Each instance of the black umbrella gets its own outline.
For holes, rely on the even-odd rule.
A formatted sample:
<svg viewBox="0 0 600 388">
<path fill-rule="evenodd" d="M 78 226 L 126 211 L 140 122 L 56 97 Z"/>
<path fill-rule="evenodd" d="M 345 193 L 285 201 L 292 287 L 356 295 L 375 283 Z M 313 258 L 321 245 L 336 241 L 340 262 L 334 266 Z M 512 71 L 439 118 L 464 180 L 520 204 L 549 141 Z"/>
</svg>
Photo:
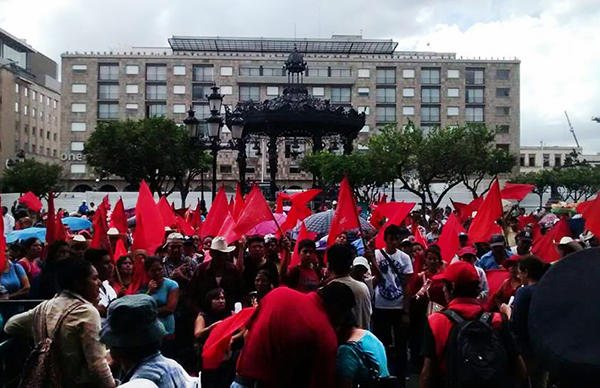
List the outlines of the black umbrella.
<svg viewBox="0 0 600 388">
<path fill-rule="evenodd" d="M 561 380 L 567 382 L 569 386 L 573 386 L 574 378 L 585 382 L 588 376 L 598 376 L 600 372 L 600 283 L 600 248 L 583 250 L 567 256 L 554 265 L 541 279 L 532 297 L 529 315 L 529 329 L 530 337 L 536 353 L 544 362 L 547 368 Z"/>
</svg>

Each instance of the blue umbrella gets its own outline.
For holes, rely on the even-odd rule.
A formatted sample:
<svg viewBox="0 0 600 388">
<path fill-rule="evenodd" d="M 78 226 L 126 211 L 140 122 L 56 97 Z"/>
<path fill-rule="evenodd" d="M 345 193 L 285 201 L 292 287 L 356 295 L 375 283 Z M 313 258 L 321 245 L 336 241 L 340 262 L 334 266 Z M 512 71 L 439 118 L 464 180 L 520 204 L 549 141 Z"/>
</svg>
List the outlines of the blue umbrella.
<svg viewBox="0 0 600 388">
<path fill-rule="evenodd" d="M 62 219 L 62 223 L 67 226 L 68 226 L 71 231 L 78 231 L 92 228 L 92 222 L 91 222 L 87 219 L 85 219 L 77 217 L 66 217 Z"/>
<path fill-rule="evenodd" d="M 32 237 L 38 238 L 41 242 L 45 242 L 46 234 L 46 228 L 32 227 L 33 228 L 28 228 L 11 232 L 6 237 L 6 243 L 13 243 L 19 241 L 24 241 Z"/>
</svg>

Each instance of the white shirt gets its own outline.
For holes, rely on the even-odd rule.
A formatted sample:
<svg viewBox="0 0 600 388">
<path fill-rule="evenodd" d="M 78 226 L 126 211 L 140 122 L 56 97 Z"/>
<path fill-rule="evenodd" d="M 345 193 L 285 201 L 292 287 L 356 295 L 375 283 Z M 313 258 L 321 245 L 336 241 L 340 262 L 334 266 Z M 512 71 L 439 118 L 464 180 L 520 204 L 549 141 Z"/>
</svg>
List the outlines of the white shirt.
<svg viewBox="0 0 600 388">
<path fill-rule="evenodd" d="M 413 274 L 412 262 L 409 256 L 398 248 L 393 255 L 388 255 L 396 270 L 390 267 L 389 262 L 383 255 L 380 250 L 375 250 L 375 258 L 380 269 L 382 278 L 379 281 L 375 290 L 375 308 L 384 309 L 405 309 L 405 302 L 403 293 L 407 275 Z M 403 278 L 398 278 L 397 271 Z"/>
<path fill-rule="evenodd" d="M 107 308 L 111 301 L 117 299 L 117 295 L 115 291 L 110 284 L 108 280 L 104 280 L 106 281 L 103 281 L 99 291 L 100 298 L 99 305 Z"/>
<path fill-rule="evenodd" d="M 479 284 L 480 288 L 480 293 L 478 298 L 480 301 L 484 301 L 488 298 L 489 294 L 489 287 L 487 279 L 487 276 L 484 270 L 480 267 L 476 265 L 474 266 L 479 276 L 480 280 Z M 451 264 L 453 264 L 461 260 L 455 255 L 456 256 L 452 259 Z"/>
<path fill-rule="evenodd" d="M 15 220 L 13 216 L 8 213 L 7 214 L 3 216 L 4 228 L 4 234 L 5 236 L 12 232 L 14 230 L 15 224 Z"/>
</svg>

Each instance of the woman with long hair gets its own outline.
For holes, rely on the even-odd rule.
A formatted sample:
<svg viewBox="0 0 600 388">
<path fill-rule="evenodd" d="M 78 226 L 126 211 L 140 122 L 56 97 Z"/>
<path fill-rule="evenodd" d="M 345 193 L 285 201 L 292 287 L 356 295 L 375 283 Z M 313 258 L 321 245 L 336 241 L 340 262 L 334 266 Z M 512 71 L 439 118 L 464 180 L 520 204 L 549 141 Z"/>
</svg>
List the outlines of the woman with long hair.
<svg viewBox="0 0 600 388">
<path fill-rule="evenodd" d="M 118 298 L 124 296 L 133 280 L 133 261 L 130 256 L 126 255 L 120 257 L 117 261 L 116 269 L 111 280 L 111 285 L 117 294 Z"/>
<path fill-rule="evenodd" d="M 59 240 L 54 242 L 49 246 L 46 259 L 42 266 L 40 275 L 33 280 L 29 294 L 30 299 L 52 299 L 59 290 L 57 279 L 57 273 L 60 261 L 64 260 L 70 257 L 71 252 L 68 243 L 61 240 Z"/>
<path fill-rule="evenodd" d="M 30 282 L 35 278 L 41 273 L 40 265 L 43 246 L 42 242 L 36 237 L 32 237 L 27 239 L 24 244 L 25 256 L 20 260 L 18 262 L 24 269 Z"/>
</svg>

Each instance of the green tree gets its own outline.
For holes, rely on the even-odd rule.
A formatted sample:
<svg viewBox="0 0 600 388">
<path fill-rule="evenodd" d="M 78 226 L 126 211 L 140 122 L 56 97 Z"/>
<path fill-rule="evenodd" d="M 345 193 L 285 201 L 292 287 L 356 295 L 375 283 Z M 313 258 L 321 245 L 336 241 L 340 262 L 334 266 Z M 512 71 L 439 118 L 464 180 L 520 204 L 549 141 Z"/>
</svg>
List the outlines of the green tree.
<svg viewBox="0 0 600 388">
<path fill-rule="evenodd" d="M 139 184 L 140 180 L 145 180 L 152 191 L 162 195 L 167 195 L 176 190 L 180 190 L 183 204 L 193 181 L 201 172 L 207 171 L 210 164 L 208 154 L 197 149 L 188 138 L 186 129 L 163 117 L 138 120 L 99 122 L 98 126 L 85 145 L 84 151 L 88 164 L 101 171 L 119 176 L 131 184 Z"/>
<path fill-rule="evenodd" d="M 60 165 L 54 164 L 48 164 L 39 162 L 33 159 L 27 159 L 5 170 L 2 176 L 2 182 L 4 189 L 13 192 L 24 193 L 30 191 L 39 196 L 46 197 L 49 192 L 61 192 L 60 182 L 63 173 L 63 169 Z"/>
</svg>

